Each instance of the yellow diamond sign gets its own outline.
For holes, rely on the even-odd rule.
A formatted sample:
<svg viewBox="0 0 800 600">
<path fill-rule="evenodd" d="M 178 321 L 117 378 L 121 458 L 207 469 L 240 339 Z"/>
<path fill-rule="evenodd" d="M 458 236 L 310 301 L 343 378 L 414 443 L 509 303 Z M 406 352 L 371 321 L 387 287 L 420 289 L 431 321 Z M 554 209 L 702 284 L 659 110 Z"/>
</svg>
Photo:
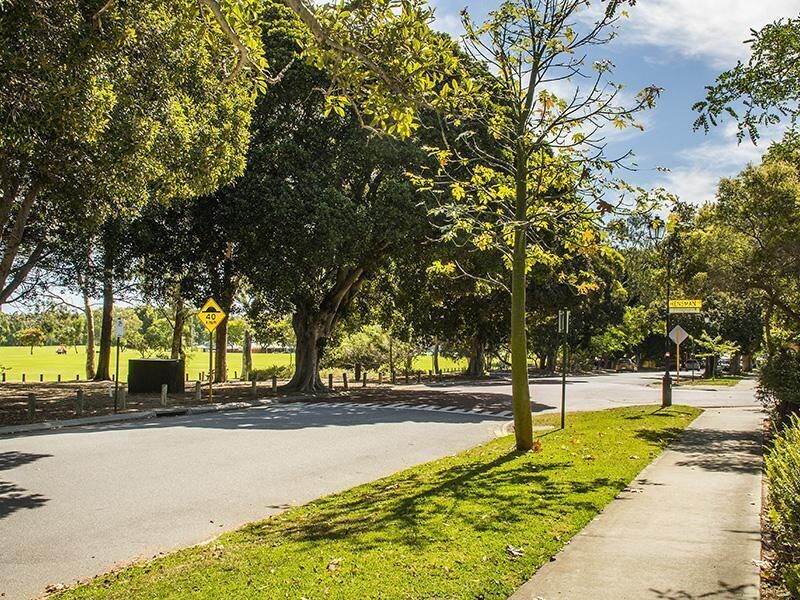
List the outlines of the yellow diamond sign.
<svg viewBox="0 0 800 600">
<path fill-rule="evenodd" d="M 226 318 L 226 314 L 212 297 L 210 298 L 201 309 L 197 316 L 209 332 L 213 332 L 222 322 Z"/>
</svg>

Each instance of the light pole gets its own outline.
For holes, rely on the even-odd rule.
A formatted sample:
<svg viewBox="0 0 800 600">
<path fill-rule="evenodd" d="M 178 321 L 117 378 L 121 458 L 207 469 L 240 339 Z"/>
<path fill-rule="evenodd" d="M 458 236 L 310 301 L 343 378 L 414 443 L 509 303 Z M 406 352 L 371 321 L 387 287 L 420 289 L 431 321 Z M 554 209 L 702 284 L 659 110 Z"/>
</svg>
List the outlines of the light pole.
<svg viewBox="0 0 800 600">
<path fill-rule="evenodd" d="M 649 227 L 651 239 L 657 244 L 664 240 L 664 247 L 666 267 L 666 320 L 665 343 L 664 365 L 665 371 L 662 382 L 662 407 L 668 407 L 672 405 L 672 382 L 669 363 L 671 351 L 669 334 L 671 329 L 670 304 L 671 294 L 671 257 L 669 245 L 669 240 L 664 222 L 660 218 L 650 222 Z"/>
</svg>

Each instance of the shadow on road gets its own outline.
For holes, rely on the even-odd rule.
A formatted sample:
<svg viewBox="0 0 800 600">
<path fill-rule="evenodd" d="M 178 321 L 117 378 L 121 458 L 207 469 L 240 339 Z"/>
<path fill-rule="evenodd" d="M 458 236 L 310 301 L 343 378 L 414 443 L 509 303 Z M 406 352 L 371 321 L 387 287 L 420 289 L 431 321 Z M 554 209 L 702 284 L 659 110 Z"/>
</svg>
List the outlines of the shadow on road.
<svg viewBox="0 0 800 600">
<path fill-rule="evenodd" d="M 0 520 L 19 510 L 38 508 L 50 500 L 40 494 L 32 493 L 12 482 L 0 479 Z M 52 456 L 48 454 L 37 454 L 12 451 L 7 452 L 0 452 L 0 471 L 9 471 L 14 468 L 34 462 L 38 460 Z"/>
</svg>

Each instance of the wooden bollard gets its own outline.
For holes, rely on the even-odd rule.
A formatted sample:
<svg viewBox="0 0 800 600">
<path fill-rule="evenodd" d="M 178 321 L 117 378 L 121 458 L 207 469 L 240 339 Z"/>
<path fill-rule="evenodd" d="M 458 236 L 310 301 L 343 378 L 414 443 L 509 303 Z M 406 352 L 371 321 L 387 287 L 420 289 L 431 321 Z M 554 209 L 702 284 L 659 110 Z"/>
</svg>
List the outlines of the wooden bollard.
<svg viewBox="0 0 800 600">
<path fill-rule="evenodd" d="M 238 377 L 237 371 L 234 371 L 234 377 L 232 378 L 237 379 Z"/>
<path fill-rule="evenodd" d="M 343 389 L 345 390 L 349 390 L 348 383 L 347 373 L 346 372 L 342 374 L 343 384 Z"/>
<path fill-rule="evenodd" d="M 162 384 L 161 387 L 161 404 L 162 408 L 167 406 L 167 401 L 168 385 L 166 384 Z"/>
<path fill-rule="evenodd" d="M 328 378 L 328 383 L 329 391 L 334 391 L 334 377 L 332 373 L 329 373 Z"/>
<path fill-rule="evenodd" d="M 44 375 L 42 374 L 40 374 L 39 381 L 42 382 L 44 381 Z"/>
<path fill-rule="evenodd" d="M 28 394 L 27 401 L 27 408 L 28 420 L 32 422 L 35 418 L 36 404 L 36 398 L 34 394 Z"/>
<path fill-rule="evenodd" d="M 200 381 L 196 381 L 194 387 L 194 400 L 197 402 L 201 401 L 201 383 Z"/>
<path fill-rule="evenodd" d="M 2 377 L 2 382 L 5 383 L 6 381 L 6 373 L 3 371 L 1 375 Z"/>
<path fill-rule="evenodd" d="M 189 375 L 187 372 L 185 375 L 185 381 L 188 382 L 189 380 Z"/>
<path fill-rule="evenodd" d="M 119 387 L 119 394 L 120 410 L 127 410 L 127 386 L 124 385 Z"/>
<path fill-rule="evenodd" d="M 416 382 L 417 384 L 421 384 L 421 373 L 419 372 L 417 372 L 416 378 Z"/>
<path fill-rule="evenodd" d="M 395 385 L 396 383 L 396 372 L 393 370 L 392 369 L 390 376 L 390 380 L 392 385 Z"/>
<path fill-rule="evenodd" d="M 80 376 L 81 375 L 77 374 L 76 375 L 75 381 L 78 382 L 80 380 Z"/>
<path fill-rule="evenodd" d="M 251 393 L 252 397 L 257 395 L 257 381 L 256 377 L 252 377 L 251 382 Z"/>
<path fill-rule="evenodd" d="M 271 383 L 272 385 L 272 392 L 277 395 L 278 389 L 278 380 L 276 375 L 274 375 L 273 374 Z"/>
<path fill-rule="evenodd" d="M 407 386 L 409 383 L 409 372 L 406 370 L 404 374 L 404 381 Z"/>
<path fill-rule="evenodd" d="M 61 374 L 58 374 L 57 377 L 57 382 L 60 383 L 62 379 L 61 378 Z"/>
<path fill-rule="evenodd" d="M 383 384 L 383 377 L 382 372 L 379 371 L 378 376 L 378 384 L 381 385 Z"/>
<path fill-rule="evenodd" d="M 24 373 L 22 373 L 22 383 L 25 383 L 26 381 L 26 374 Z"/>
<path fill-rule="evenodd" d="M 367 378 L 368 372 L 366 371 L 365 370 L 362 374 L 362 387 L 367 387 Z"/>
<path fill-rule="evenodd" d="M 115 374 L 112 374 L 111 376 L 111 380 L 114 381 L 115 381 Z"/>
<path fill-rule="evenodd" d="M 84 411 L 85 397 L 84 390 L 81 389 L 77 390 L 76 405 L 76 412 L 77 416 L 82 416 Z"/>
</svg>

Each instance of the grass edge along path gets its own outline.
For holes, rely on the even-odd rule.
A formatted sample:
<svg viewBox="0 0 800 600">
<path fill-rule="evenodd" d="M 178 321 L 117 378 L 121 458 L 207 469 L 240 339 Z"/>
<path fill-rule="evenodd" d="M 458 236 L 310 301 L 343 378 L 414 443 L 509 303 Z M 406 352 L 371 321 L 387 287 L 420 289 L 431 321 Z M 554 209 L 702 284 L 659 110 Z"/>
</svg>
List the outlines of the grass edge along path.
<svg viewBox="0 0 800 600">
<path fill-rule="evenodd" d="M 679 386 L 705 386 L 728 387 L 733 387 L 745 379 L 743 376 L 725 376 L 721 377 L 711 378 L 707 379 L 697 378 L 693 380 L 682 377 Z"/>
<path fill-rule="evenodd" d="M 135 564 L 58 594 L 57 598 L 327 598 L 350 599 L 383 598 L 506 598 L 553 556 L 653 460 L 701 411 L 681 406 L 664 409 L 648 406 L 570 414 L 566 431 L 556 429 L 537 433 L 543 449 L 536 453 L 517 453 L 510 436 L 310 503 L 224 535 L 208 544 L 189 548 L 143 563 Z M 556 425 L 556 414 L 537 418 L 537 424 Z"/>
</svg>

